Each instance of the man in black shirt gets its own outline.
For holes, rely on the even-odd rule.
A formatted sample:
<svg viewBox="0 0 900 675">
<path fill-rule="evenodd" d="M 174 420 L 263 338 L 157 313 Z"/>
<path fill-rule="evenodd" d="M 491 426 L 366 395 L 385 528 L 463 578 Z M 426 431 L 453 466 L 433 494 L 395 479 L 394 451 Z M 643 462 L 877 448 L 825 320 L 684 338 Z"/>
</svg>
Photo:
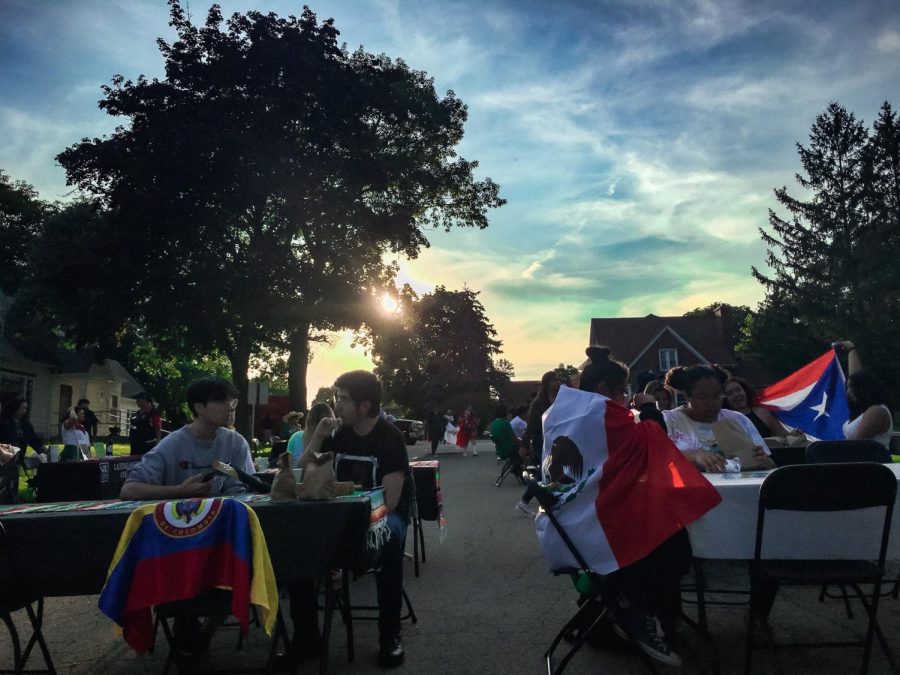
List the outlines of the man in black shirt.
<svg viewBox="0 0 900 675">
<path fill-rule="evenodd" d="M 376 466 L 374 483 L 384 488 L 384 500 L 388 510 L 387 523 L 391 534 L 383 549 L 383 565 L 375 575 L 379 610 L 380 662 L 382 667 L 395 667 L 403 664 L 404 656 L 401 634 L 403 552 L 413 489 L 405 441 L 401 432 L 379 416 L 382 389 L 377 377 L 370 372 L 358 370 L 342 374 L 335 382 L 335 418 L 322 418 L 306 445 L 300 459 L 300 467 L 305 467 L 312 453 L 327 452 L 373 458 Z M 308 609 L 310 601 L 309 594 L 299 587 L 291 592 L 291 613 L 294 624 L 295 648 L 300 650 L 299 656 L 306 656 L 317 649 L 318 624 L 313 612 L 311 623 Z M 350 475 L 340 475 L 366 487 L 372 487 L 371 464 L 351 464 Z M 338 470 L 341 474 L 345 469 L 339 466 Z"/>
</svg>

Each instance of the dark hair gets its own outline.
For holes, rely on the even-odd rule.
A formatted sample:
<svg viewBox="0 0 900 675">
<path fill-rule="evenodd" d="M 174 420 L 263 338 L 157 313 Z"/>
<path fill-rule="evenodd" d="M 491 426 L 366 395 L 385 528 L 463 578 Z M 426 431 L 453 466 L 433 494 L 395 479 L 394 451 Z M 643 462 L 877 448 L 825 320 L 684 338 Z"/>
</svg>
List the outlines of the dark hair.
<svg viewBox="0 0 900 675">
<path fill-rule="evenodd" d="M 16 396 L 3 403 L 2 411 L 0 411 L 0 416 L 3 419 L 13 419 L 16 413 L 23 402 L 28 403 L 25 398 Z"/>
<path fill-rule="evenodd" d="M 90 405 L 90 401 L 85 398 L 83 398 L 78 400 L 77 405 L 79 406 L 86 405 Z"/>
<path fill-rule="evenodd" d="M 889 409 L 892 408 L 890 397 L 884 385 L 873 375 L 865 371 L 859 371 L 848 376 L 847 381 L 847 387 L 853 386 L 856 402 L 848 400 L 851 420 L 855 419 L 871 406 L 878 405 L 886 405 Z"/>
<path fill-rule="evenodd" d="M 192 381 L 187 388 L 186 395 L 188 406 L 192 414 L 196 416 L 194 405 L 199 403 L 206 405 L 210 402 L 221 402 L 238 397 L 238 393 L 232 382 L 220 377 L 205 377 Z"/>
<path fill-rule="evenodd" d="M 346 389 L 351 400 L 358 406 L 365 401 L 369 401 L 371 405 L 367 415 L 371 418 L 377 417 L 380 410 L 382 391 L 381 383 L 373 373 L 363 370 L 355 370 L 344 373 L 337 378 L 334 383 L 334 388 Z"/>
<path fill-rule="evenodd" d="M 516 409 L 516 414 L 518 417 L 522 417 L 524 420 L 524 416 L 527 415 L 528 407 L 529 406 L 524 405 L 520 406 Z"/>
<path fill-rule="evenodd" d="M 146 400 L 152 405 L 154 404 L 154 400 L 146 391 L 142 391 L 135 395 L 134 400 L 137 401 L 142 400 Z"/>
<path fill-rule="evenodd" d="M 586 349 L 586 354 L 590 360 L 581 373 L 579 389 L 583 391 L 596 392 L 599 385 L 603 382 L 609 390 L 626 390 L 629 371 L 627 366 L 623 363 L 610 358 L 611 350 L 607 347 L 591 346 Z"/>
<path fill-rule="evenodd" d="M 329 404 L 322 402 L 318 402 L 313 404 L 307 414 L 305 426 L 305 429 L 314 432 L 316 427 L 321 420 L 326 417 L 333 417 L 333 410 Z"/>
<path fill-rule="evenodd" d="M 729 376 L 723 385 L 723 390 L 726 385 L 733 382 L 739 385 L 743 390 L 747 400 L 747 405 L 752 407 L 752 406 L 756 405 L 756 394 L 754 390 L 748 382 L 742 378 L 734 376 Z M 723 407 L 731 410 L 727 395 L 723 402 Z"/>
<path fill-rule="evenodd" d="M 498 405 L 495 409 L 495 418 L 504 418 L 507 416 L 508 410 L 506 406 L 502 405 Z"/>
<path fill-rule="evenodd" d="M 667 372 L 666 377 L 665 384 L 689 396 L 690 396 L 696 384 L 701 380 L 709 378 L 717 379 L 722 387 L 728 378 L 728 374 L 718 366 L 713 364 L 697 364 L 688 367 L 680 366 L 671 369 Z"/>
</svg>

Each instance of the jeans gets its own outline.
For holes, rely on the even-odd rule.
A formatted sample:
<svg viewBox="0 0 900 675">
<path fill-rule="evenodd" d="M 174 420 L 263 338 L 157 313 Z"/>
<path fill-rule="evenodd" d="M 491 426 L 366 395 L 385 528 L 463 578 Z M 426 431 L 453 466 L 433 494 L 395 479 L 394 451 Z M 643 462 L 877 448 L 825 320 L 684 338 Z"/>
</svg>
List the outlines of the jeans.
<svg viewBox="0 0 900 675">
<path fill-rule="evenodd" d="M 401 635 L 401 626 L 403 567 L 406 531 L 408 526 L 406 520 L 399 514 L 392 512 L 387 515 L 387 524 L 391 534 L 383 546 L 382 567 L 375 572 L 377 600 L 379 611 L 378 625 L 381 645 L 389 645 L 392 638 Z M 314 579 L 298 579 L 289 584 L 290 615 L 294 626 L 294 641 L 302 645 L 316 642 L 321 639 L 319 630 L 317 610 L 318 602 Z"/>
</svg>

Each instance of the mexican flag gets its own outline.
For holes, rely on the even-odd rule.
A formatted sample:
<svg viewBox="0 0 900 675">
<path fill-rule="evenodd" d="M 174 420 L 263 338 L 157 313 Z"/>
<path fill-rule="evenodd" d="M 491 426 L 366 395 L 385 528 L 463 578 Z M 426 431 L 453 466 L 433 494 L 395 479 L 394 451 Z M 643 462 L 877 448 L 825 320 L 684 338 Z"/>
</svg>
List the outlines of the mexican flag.
<svg viewBox="0 0 900 675">
<path fill-rule="evenodd" d="M 655 421 L 636 422 L 631 410 L 601 395 L 562 387 L 554 403 L 544 415 L 543 480 L 560 499 L 552 511 L 592 570 L 599 574 L 607 574 L 643 558 L 672 535 L 707 512 L 721 501 L 719 494 L 694 466 L 686 460 Z M 536 531 L 550 571 L 579 566 L 545 514 L 541 512 L 536 519 Z"/>
</svg>

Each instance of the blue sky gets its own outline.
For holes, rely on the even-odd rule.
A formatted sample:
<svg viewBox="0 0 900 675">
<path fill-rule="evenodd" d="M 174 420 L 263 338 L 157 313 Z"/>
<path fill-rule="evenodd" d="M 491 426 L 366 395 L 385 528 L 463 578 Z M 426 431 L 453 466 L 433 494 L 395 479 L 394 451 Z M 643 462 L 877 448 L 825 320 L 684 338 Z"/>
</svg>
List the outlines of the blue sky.
<svg viewBox="0 0 900 675">
<path fill-rule="evenodd" d="M 776 203 L 771 190 L 786 184 L 798 195 L 796 142 L 806 142 L 812 121 L 832 101 L 840 102 L 869 124 L 885 99 L 900 107 L 900 8 L 895 0 L 739 2 L 713 0 L 532 2 L 526 0 L 311 2 L 320 19 L 333 17 L 346 45 L 401 58 L 434 78 L 437 91 L 454 90 L 470 109 L 460 155 L 480 161 L 480 174 L 497 180 L 508 205 L 492 213 L 489 229 L 432 233 L 430 247 L 414 261 L 402 261 L 402 279 L 424 293 L 439 284 L 477 289 L 519 378 L 534 378 L 558 362 L 580 362 L 592 316 L 674 315 L 715 300 L 754 305 L 762 298 L 762 287 L 750 277 L 750 265 L 764 265 L 765 250 L 757 232 Z M 161 76 L 163 63 L 154 38 L 172 36 L 164 0 L 0 0 L 0 169 L 33 184 L 45 199 L 65 198 L 68 189 L 53 156 L 79 139 L 109 133 L 117 122 L 96 109 L 101 87 L 115 74 Z M 329 382 L 341 368 L 367 364 L 343 335 L 316 356 L 310 371 L 310 389 Z M 285 15 L 302 11 L 301 2 L 222 2 L 224 14 L 253 8 Z M 209 4 L 190 2 L 194 20 L 202 24 Z"/>
</svg>

